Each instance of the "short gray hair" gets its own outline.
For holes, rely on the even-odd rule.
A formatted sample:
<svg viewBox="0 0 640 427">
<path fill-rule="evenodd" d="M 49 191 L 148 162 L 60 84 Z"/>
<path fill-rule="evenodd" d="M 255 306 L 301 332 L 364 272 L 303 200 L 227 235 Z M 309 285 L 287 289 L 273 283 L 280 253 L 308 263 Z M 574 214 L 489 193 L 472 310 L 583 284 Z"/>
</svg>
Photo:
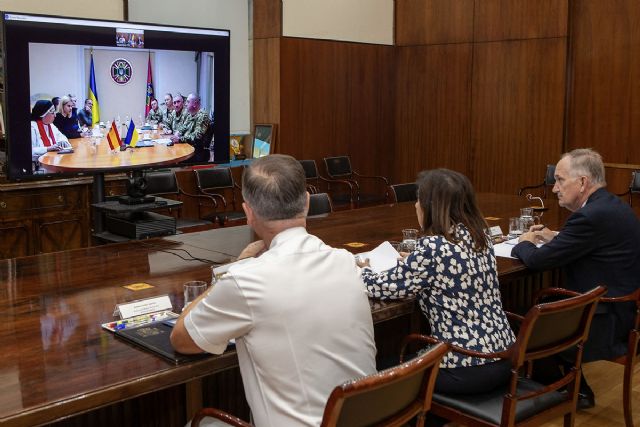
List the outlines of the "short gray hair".
<svg viewBox="0 0 640 427">
<path fill-rule="evenodd" d="M 606 186 L 604 163 L 600 154 L 594 150 L 589 148 L 583 149 L 575 149 L 563 155 L 562 158 L 569 157 L 570 159 L 570 172 L 572 176 L 588 176 L 592 184 L 599 187 L 603 187 Z"/>
<path fill-rule="evenodd" d="M 306 183 L 304 170 L 299 162 L 291 156 L 285 155 L 273 154 L 255 160 L 243 173 L 242 192 L 243 197 L 259 218 L 266 220 L 277 220 L 290 219 L 303 215 L 306 207 Z"/>
</svg>

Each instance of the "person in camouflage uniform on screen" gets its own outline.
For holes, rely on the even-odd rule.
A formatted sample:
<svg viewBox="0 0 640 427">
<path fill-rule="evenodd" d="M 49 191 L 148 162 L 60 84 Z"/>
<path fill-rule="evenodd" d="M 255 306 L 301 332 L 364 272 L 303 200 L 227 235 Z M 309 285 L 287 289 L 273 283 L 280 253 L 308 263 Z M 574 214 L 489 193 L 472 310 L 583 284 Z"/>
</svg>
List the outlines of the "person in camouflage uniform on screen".
<svg viewBox="0 0 640 427">
<path fill-rule="evenodd" d="M 177 143 L 187 143 L 193 146 L 195 150 L 194 156 L 190 160 L 193 162 L 205 162 L 209 160 L 209 149 L 210 141 L 206 141 L 209 137 L 207 131 L 210 125 L 210 119 L 208 113 L 200 108 L 201 100 L 197 94 L 192 93 L 187 98 L 186 107 L 182 113 L 183 118 L 180 124 L 176 129 L 174 134 L 171 138 L 172 142 Z"/>
<path fill-rule="evenodd" d="M 150 103 L 151 107 L 148 114 L 146 118 L 146 122 L 152 124 L 159 124 L 163 122 L 163 113 L 159 108 L 157 99 L 153 98 Z"/>
<path fill-rule="evenodd" d="M 167 115 L 166 119 L 163 123 L 165 129 L 175 133 L 181 126 L 184 120 L 186 115 L 183 107 L 184 105 L 184 97 L 179 93 L 174 96 L 173 101 L 174 110 L 170 111 Z"/>
</svg>

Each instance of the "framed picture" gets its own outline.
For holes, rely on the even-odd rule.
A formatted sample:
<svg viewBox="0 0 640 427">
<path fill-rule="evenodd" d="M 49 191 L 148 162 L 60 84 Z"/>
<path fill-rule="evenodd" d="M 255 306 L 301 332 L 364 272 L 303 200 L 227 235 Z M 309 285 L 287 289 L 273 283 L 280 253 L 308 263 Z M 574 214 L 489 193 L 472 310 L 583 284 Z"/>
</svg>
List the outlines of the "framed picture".
<svg viewBox="0 0 640 427">
<path fill-rule="evenodd" d="M 276 124 L 255 124 L 254 133 L 251 153 L 253 158 L 258 158 L 274 153 L 275 136 Z"/>
<path fill-rule="evenodd" d="M 243 141 L 245 135 L 241 134 L 230 134 L 230 160 L 237 160 L 244 159 L 246 156 L 244 152 L 244 148 Z"/>
</svg>

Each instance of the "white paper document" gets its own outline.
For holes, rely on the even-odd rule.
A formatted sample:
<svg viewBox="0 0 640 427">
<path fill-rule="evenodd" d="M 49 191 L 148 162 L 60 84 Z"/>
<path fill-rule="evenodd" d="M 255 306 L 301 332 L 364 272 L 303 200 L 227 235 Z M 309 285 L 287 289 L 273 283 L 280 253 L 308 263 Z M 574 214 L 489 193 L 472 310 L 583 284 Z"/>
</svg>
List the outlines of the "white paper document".
<svg viewBox="0 0 640 427">
<path fill-rule="evenodd" d="M 356 254 L 362 260 L 368 259 L 372 270 L 377 273 L 395 267 L 397 264 L 397 260 L 402 257 L 391 244 L 387 240 L 369 252 Z"/>
<path fill-rule="evenodd" d="M 494 245 L 494 250 L 495 256 L 514 259 L 518 258 L 511 256 L 511 252 L 514 246 L 518 244 L 519 238 L 514 238 L 504 242 Z M 543 242 L 535 245 L 539 248 L 543 246 Z"/>
<path fill-rule="evenodd" d="M 513 248 L 518 242 L 518 238 L 514 238 L 498 244 L 493 245 L 495 256 L 500 257 L 516 259 L 516 257 L 511 257 L 511 252 Z"/>
</svg>

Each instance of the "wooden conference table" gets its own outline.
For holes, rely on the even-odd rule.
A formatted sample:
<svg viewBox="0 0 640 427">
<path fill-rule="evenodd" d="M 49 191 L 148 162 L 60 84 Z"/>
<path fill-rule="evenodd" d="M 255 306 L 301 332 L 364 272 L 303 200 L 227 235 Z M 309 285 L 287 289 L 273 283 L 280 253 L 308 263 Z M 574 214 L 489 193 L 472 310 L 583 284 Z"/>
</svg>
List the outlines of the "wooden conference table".
<svg viewBox="0 0 640 427">
<path fill-rule="evenodd" d="M 191 259 L 199 258 L 222 263 L 234 258 L 255 235 L 246 225 L 147 240 L 0 261 L 0 341 L 3 347 L 0 358 L 0 425 L 17 426 L 44 424 L 113 404 L 121 405 L 138 396 L 155 396 L 177 387 L 184 392 L 178 399 L 183 401 L 182 406 L 155 402 L 147 412 L 160 414 L 163 425 L 182 425 L 193 408 L 200 405 L 203 391 L 198 388 L 199 378 L 237 366 L 235 351 L 178 366 L 117 339 L 110 333 L 101 329 L 100 324 L 112 320 L 114 307 L 119 303 L 168 293 L 176 311 L 183 307 L 182 284 L 192 279 L 210 280 L 209 264 Z M 350 249 L 354 252 L 369 250 L 383 240 L 399 240 L 400 229 L 417 226 L 412 202 L 337 212 L 323 218 L 309 218 L 308 229 L 329 244 L 340 248 L 351 242 L 365 243 L 364 247 Z M 485 194 L 479 196 L 484 214 L 498 219 L 488 221 L 491 225 L 500 224 L 504 231 L 509 216 L 516 216 L 520 207 L 527 206 L 525 198 Z M 414 301 L 384 303 L 372 301 L 372 311 L 377 328 L 414 311 Z M 517 278 L 529 274 L 518 260 L 500 258 L 498 262 L 502 286 L 518 286 Z M 556 203 L 544 213 L 543 221 L 554 228 L 564 219 Z M 154 288 L 133 292 L 121 286 L 139 282 L 150 283 Z"/>
<path fill-rule="evenodd" d="M 60 154 L 56 152 L 48 152 L 39 158 L 42 167 L 49 172 L 93 173 L 123 169 L 127 170 L 135 168 L 140 168 L 149 166 L 174 164 L 187 159 L 193 155 L 194 147 L 188 144 L 177 144 L 170 146 L 163 144 L 157 144 L 151 147 L 143 147 L 111 152 L 106 136 L 101 138 L 86 137 L 69 140 L 75 152 L 66 154 Z M 153 133 L 152 138 L 168 138 L 168 136 Z M 93 141 L 100 141 L 96 146 Z"/>
</svg>

